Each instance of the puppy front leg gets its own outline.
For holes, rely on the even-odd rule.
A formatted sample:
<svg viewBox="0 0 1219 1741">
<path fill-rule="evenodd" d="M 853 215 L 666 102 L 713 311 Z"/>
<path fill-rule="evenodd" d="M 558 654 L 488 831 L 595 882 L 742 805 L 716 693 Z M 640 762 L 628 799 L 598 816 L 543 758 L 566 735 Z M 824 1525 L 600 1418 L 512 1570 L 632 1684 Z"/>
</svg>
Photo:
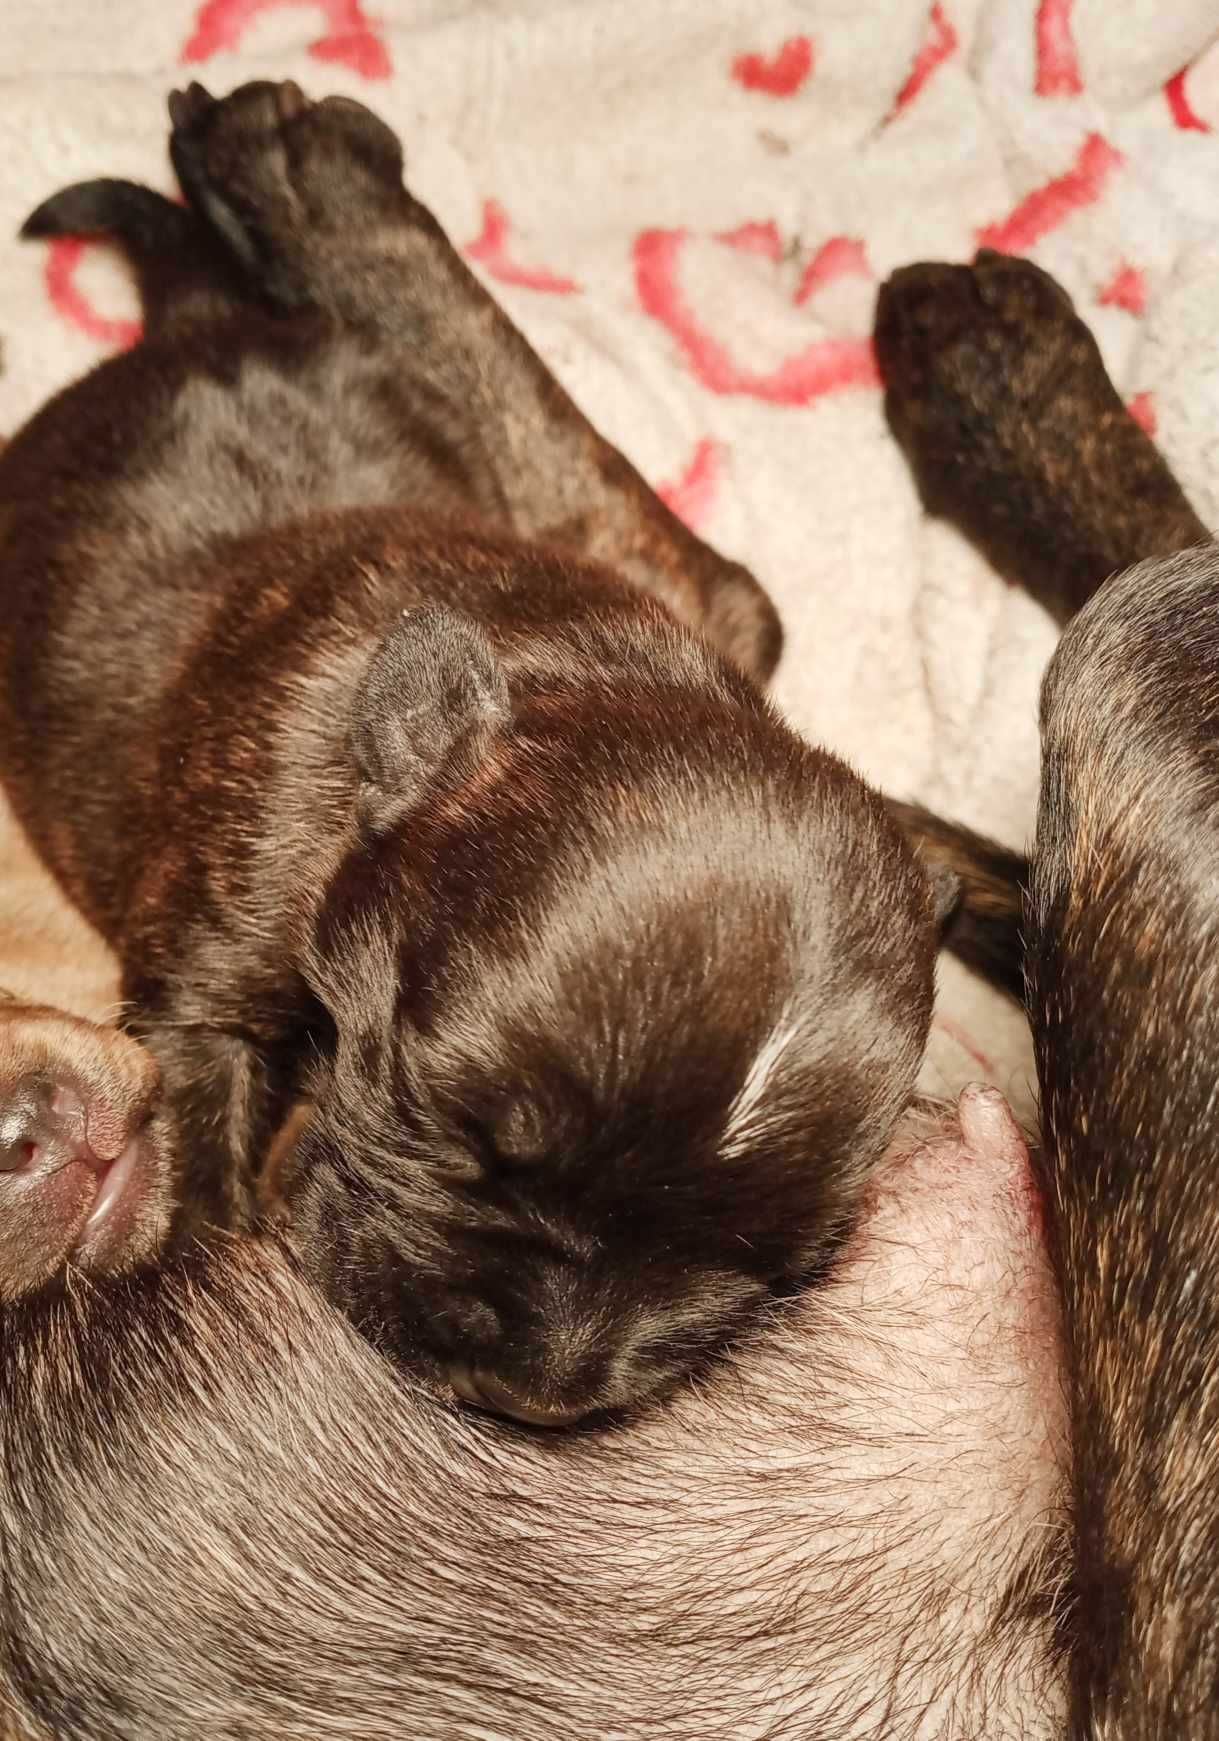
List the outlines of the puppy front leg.
<svg viewBox="0 0 1219 1741">
<path fill-rule="evenodd" d="M 909 460 L 927 510 L 958 523 L 1005 578 L 1023 583 L 1060 622 L 1066 622 L 1109 576 L 1145 558 L 1209 542 L 1209 536 L 1152 441 L 1133 419 L 1108 378 L 1095 341 L 1057 282 L 1029 262 L 983 251 L 972 266 L 926 263 L 900 269 L 882 288 L 877 308 L 876 341 L 890 423 Z"/>
<path fill-rule="evenodd" d="M 217 102 L 197 85 L 171 99 L 173 161 L 187 198 L 262 292 L 281 308 L 321 307 L 383 354 L 409 404 L 427 406 L 469 478 L 475 507 L 525 538 L 562 546 L 591 561 L 602 562 L 663 602 L 679 620 L 698 630 L 759 682 L 767 679 L 778 659 L 782 635 L 773 606 L 748 571 L 711 551 L 664 506 L 621 453 L 600 437 L 454 250 L 436 220 L 402 185 L 402 149 L 394 133 L 361 105 L 344 97 L 309 103 L 295 84 L 256 82 Z"/>
</svg>

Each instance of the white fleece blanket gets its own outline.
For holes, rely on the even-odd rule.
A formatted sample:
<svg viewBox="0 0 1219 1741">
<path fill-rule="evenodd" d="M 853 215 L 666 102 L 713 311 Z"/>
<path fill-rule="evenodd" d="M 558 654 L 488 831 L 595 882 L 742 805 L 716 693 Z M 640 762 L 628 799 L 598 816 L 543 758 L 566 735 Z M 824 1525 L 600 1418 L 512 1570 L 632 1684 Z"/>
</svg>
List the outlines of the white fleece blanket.
<svg viewBox="0 0 1219 1741">
<path fill-rule="evenodd" d="M 369 0 L 5 0 L 0 58 L 0 329 L 8 367 L 0 383 L 0 430 L 12 428 L 53 390 L 137 331 L 134 293 L 102 248 L 10 241 L 32 205 L 68 181 L 109 172 L 172 188 L 165 149 L 167 88 L 195 76 L 219 92 L 251 76 L 294 76 L 314 95 L 338 89 L 368 101 L 403 134 L 410 179 L 581 404 L 702 535 L 752 566 L 779 603 L 789 636 L 777 693 L 796 723 L 882 783 L 1020 844 L 1031 826 L 1036 792 L 1035 691 L 1053 636 L 1049 622 L 943 526 L 926 523 L 884 423 L 868 337 L 877 281 L 912 258 L 967 259 L 980 241 L 1034 256 L 1064 281 L 1095 330 L 1117 384 L 1156 433 L 1204 518 L 1219 526 L 1219 10 L 1212 0 L 637 0 Z M 987 1075 L 1027 1113 L 1030 1069 L 1021 1019 L 949 964 L 926 1081 L 942 1091 Z"/>
</svg>

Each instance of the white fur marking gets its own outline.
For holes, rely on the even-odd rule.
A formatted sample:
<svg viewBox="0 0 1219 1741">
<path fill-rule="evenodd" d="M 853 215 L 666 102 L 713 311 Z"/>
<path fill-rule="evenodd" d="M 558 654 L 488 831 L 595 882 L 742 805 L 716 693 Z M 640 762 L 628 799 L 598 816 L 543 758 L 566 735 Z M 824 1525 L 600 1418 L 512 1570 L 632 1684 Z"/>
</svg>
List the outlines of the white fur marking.
<svg viewBox="0 0 1219 1741">
<path fill-rule="evenodd" d="M 730 1107 L 720 1148 L 721 1155 L 730 1159 L 738 1158 L 746 1152 L 765 1125 L 765 1113 L 758 1119 L 772 1074 L 801 1030 L 787 1006 L 755 1056 L 741 1088 Z"/>
</svg>

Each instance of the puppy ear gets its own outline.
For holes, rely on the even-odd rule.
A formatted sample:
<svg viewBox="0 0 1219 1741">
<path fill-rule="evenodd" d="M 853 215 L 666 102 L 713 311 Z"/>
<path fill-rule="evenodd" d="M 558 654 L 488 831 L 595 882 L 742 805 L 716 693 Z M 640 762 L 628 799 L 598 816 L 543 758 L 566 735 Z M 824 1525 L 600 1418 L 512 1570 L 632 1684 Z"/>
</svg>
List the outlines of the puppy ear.
<svg viewBox="0 0 1219 1741">
<path fill-rule="evenodd" d="M 405 611 L 374 654 L 355 694 L 348 742 L 361 783 L 358 805 L 361 824 L 380 832 L 417 803 L 432 780 L 456 756 L 477 757 L 485 737 L 507 716 L 509 705 L 506 679 L 490 640 L 472 618 L 445 607 L 427 606 Z"/>
</svg>

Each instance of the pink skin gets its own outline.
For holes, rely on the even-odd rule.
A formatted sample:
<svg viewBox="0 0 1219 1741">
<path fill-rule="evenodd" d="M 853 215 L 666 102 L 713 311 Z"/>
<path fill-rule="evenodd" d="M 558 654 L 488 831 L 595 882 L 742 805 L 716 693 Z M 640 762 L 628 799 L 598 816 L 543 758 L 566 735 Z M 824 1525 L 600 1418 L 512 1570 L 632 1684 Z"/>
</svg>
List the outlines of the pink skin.
<svg viewBox="0 0 1219 1741">
<path fill-rule="evenodd" d="M 730 1373 L 673 1400 L 672 1413 L 643 1418 L 638 1434 L 655 1448 L 674 1436 L 674 1506 L 693 1484 L 705 1511 L 701 1527 L 732 1546 L 744 1586 L 773 1574 L 777 1544 L 786 1543 L 790 1599 L 835 1642 L 831 1662 L 806 1662 L 804 1686 L 892 1685 L 895 1708 L 923 1713 L 908 1733 L 925 1741 L 985 1734 L 1039 1741 L 1062 1734 L 1064 1690 L 1041 1653 L 1050 1632 L 1049 1620 L 1030 1621 L 1004 1645 L 996 1679 L 975 1711 L 970 1664 L 987 1657 L 986 1630 L 1016 1569 L 1058 1538 L 1063 1526 L 1067 1444 L 1058 1307 L 1026 1145 L 1001 1092 L 979 1083 L 963 1090 L 957 1108 L 914 1109 L 905 1117 L 873 1184 L 860 1226 L 827 1283 L 796 1301 L 733 1359 Z M 755 1468 L 766 1494 L 765 1528 L 747 1528 L 731 1507 L 716 1517 L 716 1467 Z M 809 1735 L 843 1714 L 828 1692 L 824 1712 L 813 1698 L 804 1712 Z M 871 1708 L 845 1733 L 862 1738 L 888 1732 Z M 664 1450 L 646 1474 L 663 1491 Z"/>
<path fill-rule="evenodd" d="M 0 1003 L 0 1300 L 36 1288 L 67 1265 L 97 1272 L 123 1267 L 155 1252 L 167 1199 L 170 1160 L 162 1121 L 155 1112 L 160 1087 L 152 1060 L 135 1042 L 118 1032 L 42 1008 Z"/>
</svg>

